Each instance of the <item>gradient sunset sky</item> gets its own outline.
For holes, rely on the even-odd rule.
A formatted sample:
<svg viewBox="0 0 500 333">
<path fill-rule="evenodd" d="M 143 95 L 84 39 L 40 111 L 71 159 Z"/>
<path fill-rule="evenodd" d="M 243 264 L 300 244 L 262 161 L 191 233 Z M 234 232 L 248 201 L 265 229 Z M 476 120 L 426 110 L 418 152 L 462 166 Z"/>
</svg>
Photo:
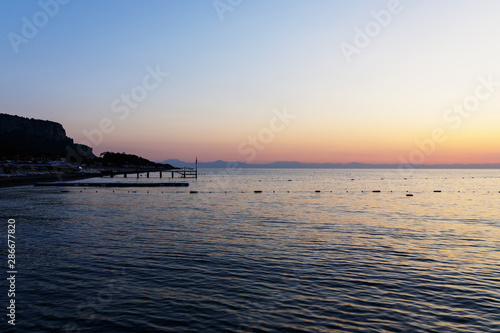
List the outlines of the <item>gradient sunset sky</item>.
<svg viewBox="0 0 500 333">
<path fill-rule="evenodd" d="M 128 0 L 0 1 L 1 69 L 0 112 L 60 122 L 75 141 L 92 145 L 96 154 L 106 151 L 129 152 L 157 161 L 173 158 L 189 161 L 233 160 L 254 163 L 277 161 L 395 163 L 406 161 L 426 163 L 500 163 L 500 2 L 495 0 L 461 1 L 402 0 L 397 1 L 271 0 L 126 1 Z M 133 107 L 122 100 L 123 95 L 141 96 Z M 284 122 L 277 119 L 276 112 L 294 115 Z M 162 71 L 158 81 L 149 75 L 151 71 Z M 98 130 L 104 118 L 107 131 Z"/>
</svg>

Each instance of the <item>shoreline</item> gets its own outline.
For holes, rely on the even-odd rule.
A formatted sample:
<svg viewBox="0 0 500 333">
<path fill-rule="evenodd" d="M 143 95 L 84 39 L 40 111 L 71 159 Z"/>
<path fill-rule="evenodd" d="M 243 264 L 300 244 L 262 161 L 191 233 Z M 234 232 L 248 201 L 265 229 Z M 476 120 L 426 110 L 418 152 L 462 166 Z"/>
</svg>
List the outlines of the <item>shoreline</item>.
<svg viewBox="0 0 500 333">
<path fill-rule="evenodd" d="M 97 177 L 101 177 L 101 175 L 89 174 L 84 174 L 62 173 L 64 174 L 40 175 L 19 176 L 5 177 L 0 177 L 0 188 L 9 187 L 23 186 L 32 185 L 37 182 L 48 182 L 63 181 L 78 180 Z"/>
</svg>

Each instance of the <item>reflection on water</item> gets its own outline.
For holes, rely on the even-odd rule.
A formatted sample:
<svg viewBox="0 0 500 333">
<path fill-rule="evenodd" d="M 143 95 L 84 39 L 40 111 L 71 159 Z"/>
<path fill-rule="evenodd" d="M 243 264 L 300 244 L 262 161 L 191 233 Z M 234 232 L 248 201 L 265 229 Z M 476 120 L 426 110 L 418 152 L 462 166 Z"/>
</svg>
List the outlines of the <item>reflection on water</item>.
<svg viewBox="0 0 500 333">
<path fill-rule="evenodd" d="M 32 332 L 140 332 L 222 332 L 483 332 L 499 330 L 500 244 L 499 177 L 494 170 L 423 170 L 407 177 L 396 171 L 378 170 L 242 170 L 238 176 L 229 176 L 222 171 L 204 170 L 204 174 L 185 189 L 165 188 L 112 189 L 108 188 L 71 188 L 67 189 L 22 187 L 2 190 L 0 203 L 3 221 L 15 217 L 17 225 L 19 265 L 17 329 Z M 138 181 L 134 179 L 114 178 L 108 181 Z M 153 177 L 140 182 L 159 181 Z"/>
</svg>

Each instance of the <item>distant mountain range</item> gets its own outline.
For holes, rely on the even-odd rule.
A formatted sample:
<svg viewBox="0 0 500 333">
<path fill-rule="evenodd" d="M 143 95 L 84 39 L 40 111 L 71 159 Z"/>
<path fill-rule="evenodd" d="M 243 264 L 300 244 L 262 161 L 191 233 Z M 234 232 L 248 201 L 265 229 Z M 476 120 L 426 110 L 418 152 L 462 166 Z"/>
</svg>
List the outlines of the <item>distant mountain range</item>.
<svg viewBox="0 0 500 333">
<path fill-rule="evenodd" d="M 239 167 L 244 168 L 306 168 L 329 169 L 389 169 L 410 167 L 418 169 L 500 169 L 500 164 L 446 164 L 424 165 L 414 165 L 390 164 L 370 164 L 351 162 L 353 163 L 309 163 L 281 161 L 261 164 L 250 164 L 242 162 L 230 162 L 220 160 L 212 162 L 198 162 L 198 168 L 227 168 L 228 166 L 231 168 Z M 186 162 L 175 159 L 169 159 L 159 163 L 169 164 L 175 167 L 195 167 L 195 163 Z"/>
</svg>

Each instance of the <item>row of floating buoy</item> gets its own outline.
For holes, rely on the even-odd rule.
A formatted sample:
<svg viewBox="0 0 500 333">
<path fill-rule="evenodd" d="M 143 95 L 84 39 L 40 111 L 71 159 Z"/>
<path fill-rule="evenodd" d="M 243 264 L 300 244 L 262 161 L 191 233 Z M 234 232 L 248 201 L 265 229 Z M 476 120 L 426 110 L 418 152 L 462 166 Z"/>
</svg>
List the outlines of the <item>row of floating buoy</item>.
<svg viewBox="0 0 500 333">
<path fill-rule="evenodd" d="M 382 193 L 382 191 L 381 190 L 377 190 L 367 191 L 362 190 L 359 192 L 364 193 L 370 193 L 368 192 L 377 193 Z M 188 193 L 192 194 L 196 194 L 201 193 L 197 190 L 193 190 Z M 264 193 L 264 191 L 260 190 L 256 190 L 252 192 L 256 194 Z M 408 193 L 410 191 L 406 191 L 406 196 L 411 197 L 415 195 Z M 68 193 L 72 191 L 66 190 L 61 190 L 60 193 Z M 442 190 L 435 190 L 432 192 L 437 193 L 442 193 Z M 127 191 L 127 193 L 138 193 L 138 191 Z M 321 190 L 315 190 L 314 193 L 321 193 Z M 200 192 L 202 193 L 207 193 L 211 194 L 214 192 L 210 191 L 208 192 Z M 176 191 L 176 193 L 186 193 L 184 192 Z M 391 191 L 385 192 L 388 193 L 393 193 L 392 189 Z M 241 191 L 241 193 L 247 193 L 249 192 Z M 287 189 L 286 193 L 291 193 Z M 344 192 L 349 193 L 348 189 Z M 224 191 L 224 193 L 228 193 L 228 191 Z M 272 191 L 272 193 L 276 193 L 276 191 Z M 462 193 L 461 191 L 457 191 L 458 193 Z M 476 193 L 476 191 L 472 191 L 472 193 Z M 329 191 L 330 194 L 334 191 Z M 487 191 L 488 194 L 492 191 Z M 78 191 L 81 193 L 82 191 L 83 190 Z M 94 192 L 98 193 L 98 190 Z M 145 192 L 149 194 L 149 191 Z M 163 190 L 161 193 L 165 193 Z M 324 192 L 328 193 L 328 190 Z M 112 192 L 115 193 L 114 189 Z M 168 193 L 173 193 L 171 192 L 165 192 Z M 218 193 L 220 192 L 216 192 L 214 193 Z M 499 194 L 500 192 L 500 191 L 498 191 Z M 353 193 L 352 190 L 351 193 Z"/>
<path fill-rule="evenodd" d="M 359 192 L 363 193 L 367 193 L 369 192 L 376 193 L 382 193 L 382 191 L 381 190 L 377 190 L 367 191 L 362 190 Z M 261 190 L 256 190 L 252 192 L 255 193 L 265 193 Z M 437 193 L 442 193 L 442 190 L 435 190 L 432 192 Z M 199 191 L 191 191 L 188 193 L 195 194 L 199 193 Z M 321 193 L 321 190 L 315 190 L 314 193 Z M 393 193 L 394 191 L 390 190 L 392 191 L 388 191 L 385 193 Z M 324 191 L 327 193 L 331 193 L 334 191 Z M 413 194 L 411 194 L 407 193 L 407 196 L 413 196 Z M 241 193 L 247 193 L 249 192 L 241 191 Z M 347 191 L 346 189 L 346 193 L 349 193 L 348 189 Z M 272 191 L 272 193 L 276 193 L 276 191 Z M 286 193 L 290 193 L 290 191 L 286 191 Z M 476 193 L 476 191 L 472 191 L 472 193 Z M 461 193 L 461 190 L 456 192 Z M 211 192 L 203 192 L 206 193 L 213 193 Z M 224 193 L 229 193 L 226 191 L 224 191 Z M 177 193 L 181 193 L 178 190 Z M 487 191 L 488 194 L 491 191 Z M 500 193 L 500 191 L 497 192 Z M 410 191 L 405 191 L 408 192 Z"/>
</svg>

